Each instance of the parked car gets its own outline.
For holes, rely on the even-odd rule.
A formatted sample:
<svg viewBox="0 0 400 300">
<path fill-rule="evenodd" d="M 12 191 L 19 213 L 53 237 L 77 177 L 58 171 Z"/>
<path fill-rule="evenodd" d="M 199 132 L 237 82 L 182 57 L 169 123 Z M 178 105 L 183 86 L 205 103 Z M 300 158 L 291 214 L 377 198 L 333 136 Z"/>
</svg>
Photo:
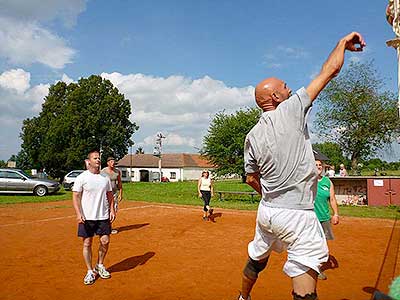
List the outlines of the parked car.
<svg viewBox="0 0 400 300">
<path fill-rule="evenodd" d="M 77 176 L 81 174 L 85 170 L 73 170 L 66 174 L 63 181 L 63 185 L 64 189 L 69 190 L 71 190 L 75 181 Z"/>
<path fill-rule="evenodd" d="M 0 193 L 13 193 L 17 194 L 21 193 L 33 193 L 38 196 L 43 196 L 49 193 L 54 193 L 60 189 L 60 185 L 57 181 L 45 179 L 34 178 L 26 173 L 22 170 L 18 169 L 4 168 L 0 168 Z"/>
</svg>

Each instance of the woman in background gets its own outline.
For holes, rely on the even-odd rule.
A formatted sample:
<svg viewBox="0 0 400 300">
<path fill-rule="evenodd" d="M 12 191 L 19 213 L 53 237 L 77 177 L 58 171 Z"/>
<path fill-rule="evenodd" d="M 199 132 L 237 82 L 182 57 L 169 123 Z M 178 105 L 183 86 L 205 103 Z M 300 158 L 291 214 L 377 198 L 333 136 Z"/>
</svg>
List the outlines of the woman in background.
<svg viewBox="0 0 400 300">
<path fill-rule="evenodd" d="M 213 184 L 211 179 L 209 176 L 209 171 L 205 170 L 204 170 L 201 177 L 198 181 L 198 196 L 202 198 L 204 203 L 203 214 L 203 221 L 207 221 L 212 214 L 213 210 L 210 206 L 210 200 L 213 195 Z"/>
<path fill-rule="evenodd" d="M 333 230 L 332 232 L 331 223 L 335 225 L 339 223 L 338 205 L 337 204 L 333 183 L 331 181 L 327 176 L 323 176 L 323 165 L 320 160 L 316 160 L 316 164 L 318 175 L 318 181 L 317 192 L 314 204 L 314 209 L 318 219 L 322 226 L 327 242 L 334 239 Z M 321 269 L 321 272 L 318 276 L 319 279 L 326 280 L 327 276 L 323 273 L 324 265 Z M 333 212 L 333 217 L 331 214 L 329 206 L 331 207 Z"/>
</svg>

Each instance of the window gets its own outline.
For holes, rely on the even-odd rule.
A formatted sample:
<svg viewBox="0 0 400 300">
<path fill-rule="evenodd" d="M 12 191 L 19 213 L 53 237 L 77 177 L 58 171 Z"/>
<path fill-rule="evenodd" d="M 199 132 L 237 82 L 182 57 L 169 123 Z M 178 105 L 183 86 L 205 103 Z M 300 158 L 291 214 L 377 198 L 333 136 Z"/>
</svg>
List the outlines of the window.
<svg viewBox="0 0 400 300">
<path fill-rule="evenodd" d="M 170 175 L 170 179 L 176 179 L 176 172 L 171 172 Z"/>
<path fill-rule="evenodd" d="M 126 170 L 122 170 L 121 174 L 122 173 L 121 177 L 122 176 L 123 177 L 127 177 L 127 171 Z"/>
<path fill-rule="evenodd" d="M 6 174 L 7 178 L 18 179 L 22 179 L 22 176 L 19 174 L 15 172 L 8 172 L 10 171 L 6 172 Z"/>
</svg>

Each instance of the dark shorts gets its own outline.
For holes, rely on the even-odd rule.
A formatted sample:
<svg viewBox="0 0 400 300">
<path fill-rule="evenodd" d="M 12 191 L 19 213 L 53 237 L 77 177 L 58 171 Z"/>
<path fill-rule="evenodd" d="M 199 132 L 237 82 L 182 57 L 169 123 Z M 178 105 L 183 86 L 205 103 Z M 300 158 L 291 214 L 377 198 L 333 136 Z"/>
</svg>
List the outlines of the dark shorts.
<svg viewBox="0 0 400 300">
<path fill-rule="evenodd" d="M 334 237 L 332 229 L 330 220 L 326 221 L 320 222 L 322 226 L 324 233 L 326 237 L 326 240 L 334 240 Z"/>
<path fill-rule="evenodd" d="M 110 235 L 111 233 L 111 224 L 109 219 L 105 220 L 87 220 L 83 223 L 79 223 L 78 226 L 78 237 L 84 237 L 82 238 L 92 237 L 95 235 L 100 235 L 98 236 L 106 235 Z"/>
</svg>

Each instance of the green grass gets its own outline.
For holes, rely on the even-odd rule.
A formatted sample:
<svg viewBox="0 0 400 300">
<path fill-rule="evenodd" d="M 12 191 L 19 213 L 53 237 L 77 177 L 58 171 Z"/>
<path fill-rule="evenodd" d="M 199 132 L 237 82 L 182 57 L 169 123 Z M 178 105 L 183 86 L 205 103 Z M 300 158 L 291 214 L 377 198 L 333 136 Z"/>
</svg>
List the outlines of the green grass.
<svg viewBox="0 0 400 300">
<path fill-rule="evenodd" d="M 149 183 L 145 182 L 131 183 L 124 183 L 124 199 L 128 201 L 138 201 L 158 203 L 171 203 L 181 205 L 187 205 L 202 206 L 202 201 L 197 194 L 197 181 L 184 181 L 186 182 L 166 183 Z M 370 217 L 368 218 L 386 218 L 393 219 L 400 216 L 400 207 L 367 207 L 345 206 L 340 206 L 339 210 L 340 216 Z M 62 190 L 55 194 L 42 197 L 38 197 L 31 195 L 0 195 L 0 205 L 16 203 L 25 203 L 46 202 L 68 200 L 72 200 L 72 192 Z M 251 210 L 256 210 L 258 205 L 258 201 L 251 202 L 251 196 L 245 195 L 230 195 L 224 196 L 225 201 L 219 201 L 217 192 L 212 199 L 212 205 L 215 207 L 232 209 Z M 214 184 L 215 191 L 221 190 L 226 191 L 253 191 L 249 186 L 238 181 L 233 180 L 231 181 L 216 181 Z M 259 196 L 254 198 L 258 200 Z"/>
<path fill-rule="evenodd" d="M 36 203 L 45 202 L 60 201 L 67 200 L 72 198 L 71 192 L 65 191 L 62 188 L 61 190 L 54 194 L 49 195 L 41 197 L 35 196 L 32 194 L 21 194 L 17 195 L 11 194 L 8 195 L 0 194 L 0 205 L 5 204 L 29 203 Z"/>
</svg>

